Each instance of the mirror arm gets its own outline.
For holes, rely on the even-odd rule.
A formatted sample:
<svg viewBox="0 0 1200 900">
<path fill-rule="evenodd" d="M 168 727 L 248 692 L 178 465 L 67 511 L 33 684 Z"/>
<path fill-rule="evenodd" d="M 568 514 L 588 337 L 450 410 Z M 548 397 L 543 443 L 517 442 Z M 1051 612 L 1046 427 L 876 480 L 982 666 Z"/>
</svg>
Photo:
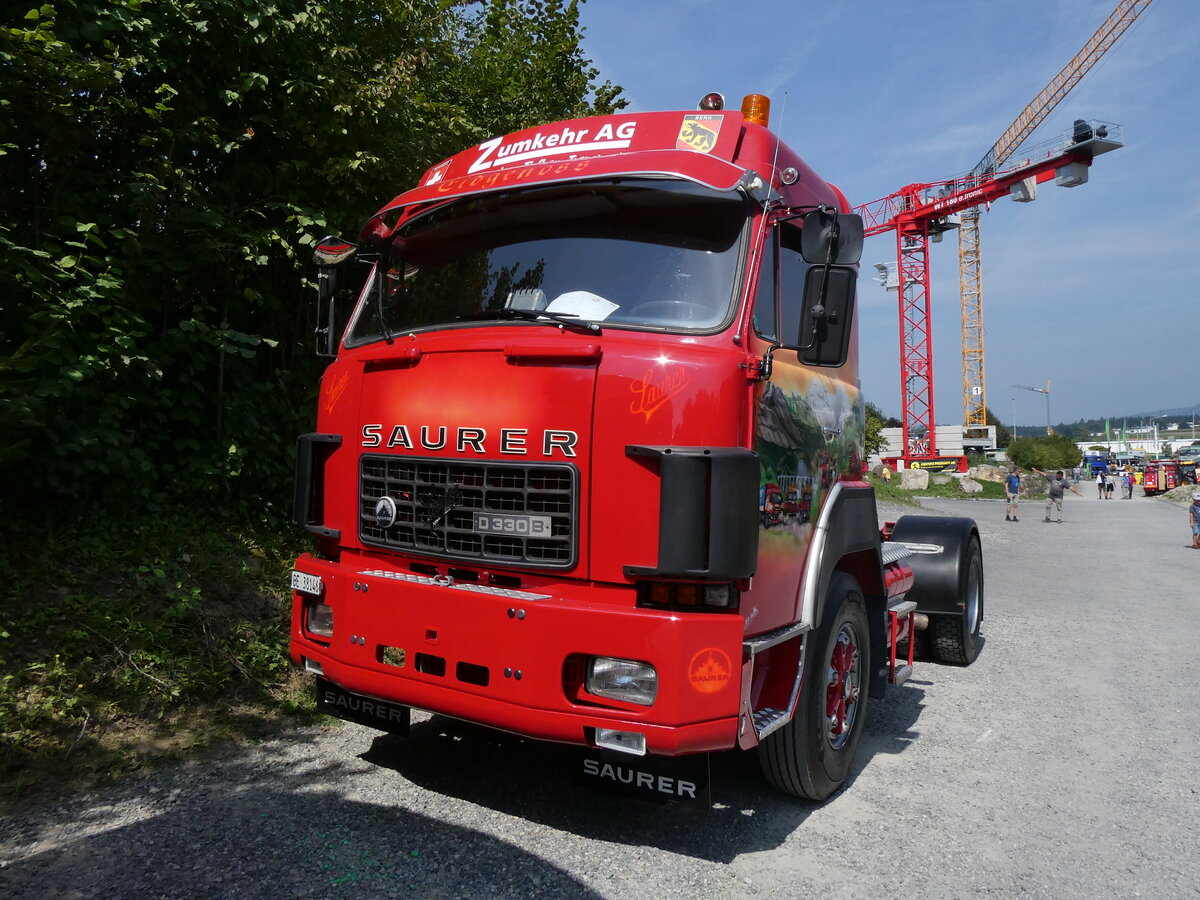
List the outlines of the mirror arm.
<svg viewBox="0 0 1200 900">
<path fill-rule="evenodd" d="M 778 223 L 790 221 L 801 218 L 810 212 L 819 211 L 823 212 L 834 209 L 823 203 L 809 206 L 787 206 L 781 207 L 773 220 L 774 223 Z"/>
<path fill-rule="evenodd" d="M 816 347 L 818 342 L 819 326 L 820 322 L 824 319 L 824 315 L 818 317 L 814 312 L 814 321 L 811 332 L 811 338 L 809 342 L 796 348 L 798 352 L 806 352 Z"/>
<path fill-rule="evenodd" d="M 318 294 L 317 321 L 315 330 L 316 340 L 316 355 L 326 357 L 337 355 L 333 345 L 335 324 L 335 297 L 337 278 L 336 268 L 331 266 L 323 266 L 318 269 Z M 326 313 L 324 325 L 322 327 L 321 316 L 322 311 Z"/>
<path fill-rule="evenodd" d="M 394 337 L 387 325 L 384 314 L 383 299 L 387 286 L 387 272 L 388 260 L 384 259 L 381 254 L 381 258 L 378 264 L 376 286 L 374 294 L 373 312 L 381 333 L 388 345 L 393 345 Z"/>
</svg>

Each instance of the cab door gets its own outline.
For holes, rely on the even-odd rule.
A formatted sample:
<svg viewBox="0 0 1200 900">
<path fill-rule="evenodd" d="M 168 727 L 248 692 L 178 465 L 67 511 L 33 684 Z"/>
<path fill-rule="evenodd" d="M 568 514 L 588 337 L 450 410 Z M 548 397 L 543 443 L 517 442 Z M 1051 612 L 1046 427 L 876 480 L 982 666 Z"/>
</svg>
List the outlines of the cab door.
<svg viewBox="0 0 1200 900">
<path fill-rule="evenodd" d="M 766 493 L 768 485 L 795 484 L 810 503 L 807 516 L 763 517 L 759 540 L 759 565 L 744 608 L 754 616 L 753 632 L 766 631 L 796 621 L 801 576 L 816 523 L 837 476 L 860 466 L 864 417 L 857 377 L 857 352 L 853 334 L 850 357 L 839 367 L 806 366 L 800 362 L 801 328 L 806 279 L 811 268 L 801 254 L 801 230 L 797 222 L 775 223 L 766 237 L 754 301 L 752 351 L 761 357 L 773 346 L 771 377 L 755 387 L 754 448 L 760 459 L 760 489 Z"/>
</svg>

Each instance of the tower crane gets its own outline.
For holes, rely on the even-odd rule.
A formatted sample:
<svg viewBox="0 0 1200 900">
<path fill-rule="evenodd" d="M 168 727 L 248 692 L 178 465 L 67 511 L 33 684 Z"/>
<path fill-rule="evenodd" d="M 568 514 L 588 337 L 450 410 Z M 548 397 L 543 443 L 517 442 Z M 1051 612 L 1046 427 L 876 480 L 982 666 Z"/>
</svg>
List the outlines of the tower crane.
<svg viewBox="0 0 1200 900">
<path fill-rule="evenodd" d="M 1003 165 L 1072 89 L 1116 42 L 1150 4 L 1151 0 L 1121 0 L 1113 11 L 1074 57 L 1018 115 L 988 152 L 972 170 L 969 177 L 979 178 Z M 986 387 L 984 377 L 984 346 L 983 301 L 979 227 L 980 213 L 978 205 L 962 211 L 958 233 L 958 243 L 960 274 L 960 306 L 962 337 L 963 407 L 967 437 L 978 437 L 987 424 Z"/>
<path fill-rule="evenodd" d="M 897 245 L 896 282 L 899 304 L 903 444 L 902 457 L 906 463 L 922 459 L 928 467 L 938 458 L 933 399 L 933 360 L 930 323 L 929 243 L 940 241 L 945 231 L 960 227 L 958 216 L 1007 195 L 1022 203 L 1036 199 L 1037 185 L 1053 179 L 1059 186 L 1072 187 L 1085 183 L 1093 157 L 1123 146 L 1120 125 L 1078 119 L 1063 136 L 1025 150 L 1026 160 L 1003 168 L 1018 147 L 1152 0 L 1121 0 L 1115 11 L 1065 69 L 1035 99 L 970 173 L 947 181 L 907 185 L 887 197 L 854 208 L 864 219 L 865 236 L 895 230 Z M 981 291 L 979 284 L 978 219 L 976 211 L 975 227 L 962 242 L 967 245 L 962 255 L 971 270 L 971 288 L 963 287 L 964 412 L 970 425 L 986 425 L 986 397 L 983 381 L 983 336 Z M 891 272 L 884 272 L 884 279 L 890 283 Z"/>
<path fill-rule="evenodd" d="M 895 230 L 897 245 L 897 284 L 900 322 L 903 455 L 906 464 L 921 460 L 930 468 L 938 458 L 933 401 L 933 361 L 930 320 L 929 244 L 954 226 L 952 217 L 966 209 L 1010 196 L 1017 201 L 1033 199 L 1038 185 L 1052 180 L 1059 186 L 1073 187 L 1087 183 L 1089 169 L 1095 157 L 1123 146 L 1120 125 L 1078 119 L 1072 129 L 1029 151 L 1029 156 L 1010 168 L 939 182 L 910 184 L 883 198 L 854 208 L 863 218 L 865 236 Z"/>
<path fill-rule="evenodd" d="M 1049 403 L 1051 381 L 1048 379 L 1044 388 L 1033 387 L 1024 385 L 1012 385 L 1012 387 L 1026 390 L 1044 395 L 1046 404 L 1046 417 L 1047 423 L 1046 427 L 1047 435 L 1051 434 Z"/>
</svg>

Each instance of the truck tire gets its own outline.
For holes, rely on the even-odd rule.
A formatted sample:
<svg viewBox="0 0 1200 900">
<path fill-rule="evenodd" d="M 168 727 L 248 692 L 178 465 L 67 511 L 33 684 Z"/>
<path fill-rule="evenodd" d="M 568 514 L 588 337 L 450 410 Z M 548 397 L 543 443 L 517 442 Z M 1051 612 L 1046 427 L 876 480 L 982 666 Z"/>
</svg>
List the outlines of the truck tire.
<svg viewBox="0 0 1200 900">
<path fill-rule="evenodd" d="M 867 686 L 870 670 L 870 641 L 864 597 L 855 579 L 844 573 L 833 573 L 820 625 L 806 654 L 805 671 L 795 714 L 788 723 L 768 736 L 759 747 L 759 764 L 768 783 L 781 791 L 812 801 L 824 801 L 844 785 L 866 720 Z"/>
<path fill-rule="evenodd" d="M 978 538 L 971 538 L 966 549 L 967 561 L 963 569 L 964 582 L 961 594 L 966 600 L 963 614 L 956 616 L 932 616 L 930 620 L 931 646 L 934 656 L 939 662 L 968 666 L 977 658 L 981 643 L 980 636 L 983 608 L 983 588 L 982 555 Z"/>
<path fill-rule="evenodd" d="M 984 615 L 984 582 L 981 545 L 974 521 L 964 518 L 917 516 L 905 516 L 896 521 L 891 538 L 896 541 L 942 546 L 942 552 L 934 554 L 916 553 L 905 560 L 914 570 L 914 585 L 906 597 L 918 603 L 918 612 L 929 614 L 929 645 L 933 658 L 940 662 L 968 666 L 977 658 L 981 645 L 981 627 Z"/>
<path fill-rule="evenodd" d="M 914 654 L 914 660 L 926 660 L 932 657 L 930 633 L 933 627 L 917 630 L 913 636 L 915 641 Z M 902 640 L 897 643 L 897 658 L 907 659 L 908 651 L 908 640 Z"/>
</svg>

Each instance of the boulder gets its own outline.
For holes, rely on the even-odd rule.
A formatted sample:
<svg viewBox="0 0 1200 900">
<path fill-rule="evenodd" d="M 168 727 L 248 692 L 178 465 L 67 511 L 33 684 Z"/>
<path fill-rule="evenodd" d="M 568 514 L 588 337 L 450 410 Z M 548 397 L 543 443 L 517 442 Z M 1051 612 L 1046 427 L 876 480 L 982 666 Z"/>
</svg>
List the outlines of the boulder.
<svg viewBox="0 0 1200 900">
<path fill-rule="evenodd" d="M 926 490 L 929 486 L 929 472 L 922 469 L 907 469 L 902 472 L 901 485 L 902 489 L 911 491 L 918 490 Z"/>
<path fill-rule="evenodd" d="M 932 484 L 937 485 L 945 485 L 949 484 L 954 480 L 953 476 L 942 474 L 934 474 L 931 478 Z"/>
<path fill-rule="evenodd" d="M 963 477 L 959 483 L 959 487 L 962 492 L 969 494 L 974 494 L 981 493 L 983 489 L 981 484 L 977 481 L 968 477 Z"/>
<path fill-rule="evenodd" d="M 966 476 L 982 481 L 999 482 L 1003 482 L 1008 473 L 1007 467 L 998 466 L 985 464 L 970 468 L 965 472 Z"/>
</svg>

